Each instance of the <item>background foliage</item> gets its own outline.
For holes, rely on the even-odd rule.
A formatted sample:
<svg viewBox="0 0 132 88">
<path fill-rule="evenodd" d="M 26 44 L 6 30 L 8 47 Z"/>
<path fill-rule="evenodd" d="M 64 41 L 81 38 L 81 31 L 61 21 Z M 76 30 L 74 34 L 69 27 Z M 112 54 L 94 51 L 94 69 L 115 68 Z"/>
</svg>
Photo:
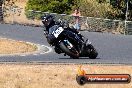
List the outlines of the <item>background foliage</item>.
<svg viewBox="0 0 132 88">
<path fill-rule="evenodd" d="M 85 16 L 89 16 L 103 18 L 118 19 L 123 20 L 125 19 L 126 9 L 126 1 L 128 0 L 29 0 L 26 7 L 26 11 L 30 9 L 38 11 L 48 12 L 46 11 L 51 12 L 62 14 L 63 13 L 67 14 L 71 14 L 74 8 L 79 7 L 82 15 Z M 132 0 L 129 0 L 129 10 L 128 19 L 131 20 L 132 20 Z"/>
<path fill-rule="evenodd" d="M 85 16 L 104 18 L 115 19 L 125 20 L 126 17 L 125 18 L 126 12 L 126 2 L 129 1 L 128 15 L 127 16 L 128 16 L 128 20 L 132 20 L 132 0 L 28 0 L 26 7 L 26 15 L 29 16 L 29 14 L 28 10 L 32 10 L 39 11 L 48 12 L 46 11 L 50 12 L 62 14 L 63 13 L 67 14 L 71 14 L 74 9 L 74 8 L 79 7 L 82 15 Z M 13 6 L 17 0 L 4 0 L 4 6 L 11 6 L 9 5 Z"/>
<path fill-rule="evenodd" d="M 44 12 L 48 12 L 46 11 L 50 12 L 59 13 L 59 14 L 63 13 L 70 14 L 70 13 L 72 9 L 72 6 L 73 8 L 76 4 L 78 0 L 29 0 L 27 4 L 26 10 L 29 10 L 30 9 L 38 11 L 39 10 Z"/>
</svg>

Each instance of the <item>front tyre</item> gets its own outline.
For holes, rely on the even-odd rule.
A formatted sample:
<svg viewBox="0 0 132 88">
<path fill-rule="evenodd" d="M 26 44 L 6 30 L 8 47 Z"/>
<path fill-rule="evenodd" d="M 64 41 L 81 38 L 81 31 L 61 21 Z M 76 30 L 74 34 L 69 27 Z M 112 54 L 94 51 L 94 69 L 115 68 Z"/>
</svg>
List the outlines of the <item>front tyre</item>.
<svg viewBox="0 0 132 88">
<path fill-rule="evenodd" d="M 58 45 L 60 45 L 60 47 L 63 51 L 64 52 L 72 58 L 74 59 L 78 59 L 79 58 L 79 54 L 77 50 L 73 47 L 70 49 L 62 42 Z"/>
</svg>

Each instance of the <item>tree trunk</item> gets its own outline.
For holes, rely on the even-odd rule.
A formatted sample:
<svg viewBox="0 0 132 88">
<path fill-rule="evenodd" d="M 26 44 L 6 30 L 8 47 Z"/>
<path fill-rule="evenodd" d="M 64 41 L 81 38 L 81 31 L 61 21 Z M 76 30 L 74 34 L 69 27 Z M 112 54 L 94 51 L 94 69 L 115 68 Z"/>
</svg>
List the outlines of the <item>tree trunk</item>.
<svg viewBox="0 0 132 88">
<path fill-rule="evenodd" d="M 3 0 L 0 0 L 0 22 L 4 21 L 3 20 L 3 13 L 2 8 Z"/>
</svg>

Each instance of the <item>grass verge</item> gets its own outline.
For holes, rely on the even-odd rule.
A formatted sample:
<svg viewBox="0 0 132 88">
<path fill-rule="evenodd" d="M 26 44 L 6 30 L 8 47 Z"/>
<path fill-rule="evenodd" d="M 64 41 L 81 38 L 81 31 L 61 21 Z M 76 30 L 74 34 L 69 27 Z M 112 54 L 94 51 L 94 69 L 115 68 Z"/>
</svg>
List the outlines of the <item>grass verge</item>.
<svg viewBox="0 0 132 88">
<path fill-rule="evenodd" d="M 4 39 L 0 39 L 0 54 L 10 54 L 23 53 L 32 52 L 37 50 L 37 47 L 34 45 L 29 44 L 25 42 L 16 41 L 14 40 Z"/>
<path fill-rule="evenodd" d="M 75 79 L 77 73 L 78 67 L 81 65 L 47 65 L 38 65 L 20 64 L 19 65 L 13 64 L 0 64 L 0 88 L 132 88 L 132 83 L 126 84 L 86 84 L 83 86 L 78 85 Z M 128 74 L 132 75 L 132 66 L 110 66 L 92 65 L 83 65 L 83 69 L 89 74 Z"/>
</svg>

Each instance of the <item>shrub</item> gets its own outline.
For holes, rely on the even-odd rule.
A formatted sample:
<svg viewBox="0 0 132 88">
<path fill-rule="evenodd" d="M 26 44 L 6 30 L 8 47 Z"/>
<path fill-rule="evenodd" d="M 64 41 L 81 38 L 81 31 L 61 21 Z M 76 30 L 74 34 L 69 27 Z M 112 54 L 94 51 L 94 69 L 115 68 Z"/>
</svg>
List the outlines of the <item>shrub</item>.
<svg viewBox="0 0 132 88">
<path fill-rule="evenodd" d="M 112 18 L 114 15 L 115 13 L 116 15 L 117 11 L 111 7 L 113 6 L 109 5 L 111 4 L 106 2 L 102 3 L 98 3 L 97 0 L 82 0 L 81 2 L 80 9 L 83 16 L 93 17 L 104 18 Z"/>
<path fill-rule="evenodd" d="M 45 12 L 50 12 L 62 14 L 62 13 L 69 14 L 70 14 L 72 10 L 72 6 L 73 8 L 76 4 L 77 6 L 78 0 L 30 0 L 27 2 L 26 9 L 26 13 L 27 17 L 30 17 L 29 14 L 28 10 L 40 11 Z M 36 18 L 36 13 L 35 16 Z"/>
</svg>

